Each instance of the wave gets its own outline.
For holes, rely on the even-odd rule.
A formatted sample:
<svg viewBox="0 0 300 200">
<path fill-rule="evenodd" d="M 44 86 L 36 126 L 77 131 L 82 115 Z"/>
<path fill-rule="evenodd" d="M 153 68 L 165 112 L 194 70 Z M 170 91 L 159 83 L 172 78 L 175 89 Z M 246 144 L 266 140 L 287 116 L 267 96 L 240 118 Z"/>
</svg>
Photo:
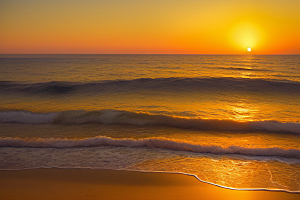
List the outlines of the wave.
<svg viewBox="0 0 300 200">
<path fill-rule="evenodd" d="M 232 120 L 203 119 L 199 118 L 182 118 L 163 115 L 153 115 L 145 113 L 138 113 L 126 111 L 112 110 L 98 110 L 94 111 L 74 110 L 69 111 L 65 111 L 53 113 L 36 113 L 25 111 L 12 111 L 0 112 L 0 123 L 13 123 L 36 124 L 54 123 L 63 124 L 79 124 L 90 123 L 113 124 L 122 124 L 139 125 L 162 126 L 179 128 L 184 129 L 188 129 L 220 131 L 269 131 L 283 133 L 281 134 L 289 133 L 300 134 L 300 123 L 294 123 L 292 122 L 286 123 L 275 121 L 258 121 L 240 122 Z"/>
<path fill-rule="evenodd" d="M 236 78 L 228 78 L 159 78 L 153 79 L 149 78 L 145 78 L 129 80 L 111 80 L 96 82 L 58 82 L 28 83 L 5 81 L 0 81 L 0 93 L 8 93 L 39 94 L 44 95 L 42 94 L 61 95 L 71 93 L 91 93 L 96 94 L 100 92 L 123 92 L 145 90 L 165 91 L 184 92 L 215 91 L 233 91 L 256 92 L 278 92 L 294 94 L 298 94 L 300 91 L 300 83 L 293 81 L 282 81 L 270 79 L 258 79 Z"/>
<path fill-rule="evenodd" d="M 213 146 L 205 146 L 183 142 L 173 140 L 164 138 L 156 138 L 138 139 L 140 140 L 132 139 L 117 139 L 101 136 L 96 137 L 84 139 L 68 139 L 46 138 L 21 139 L 17 138 L 0 138 L 0 147 L 18 147 L 41 148 L 71 148 L 90 147 L 109 146 L 132 147 L 140 147 L 157 148 L 173 150 L 188 151 L 198 153 L 210 153 L 219 155 L 220 154 L 234 154 L 252 156 L 274 156 L 290 158 L 295 158 L 300 159 L 300 150 L 296 149 L 267 148 L 248 148 L 236 146 L 230 146 L 226 148 L 219 146 L 211 145 Z"/>
</svg>

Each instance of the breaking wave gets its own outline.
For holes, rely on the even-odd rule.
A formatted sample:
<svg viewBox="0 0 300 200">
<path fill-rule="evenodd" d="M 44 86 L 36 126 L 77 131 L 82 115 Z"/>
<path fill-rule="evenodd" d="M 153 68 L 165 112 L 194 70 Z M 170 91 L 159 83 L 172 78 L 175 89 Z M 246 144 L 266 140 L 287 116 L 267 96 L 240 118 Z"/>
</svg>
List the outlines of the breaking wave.
<svg viewBox="0 0 300 200">
<path fill-rule="evenodd" d="M 21 139 L 17 138 L 0 138 L 0 147 L 18 147 L 41 148 L 72 148 L 89 147 L 110 146 L 133 147 L 140 147 L 157 148 L 173 150 L 188 151 L 198 153 L 210 153 L 219 155 L 226 154 L 234 154 L 252 156 L 274 156 L 290 158 L 300 158 L 300 150 L 294 149 L 268 148 L 248 148 L 236 146 L 230 146 L 226 148 L 219 146 L 211 145 L 213 146 L 203 146 L 198 144 L 194 144 L 163 138 L 156 138 L 138 139 L 140 140 L 132 139 L 117 139 L 101 136 L 96 137 L 84 139 L 68 139 L 46 138 Z"/>
<path fill-rule="evenodd" d="M 153 115 L 149 114 L 115 110 L 100 110 L 94 111 L 72 110 L 70 111 L 65 111 L 53 113 L 36 113 L 25 111 L 12 111 L 0 112 L 0 123 L 14 123 L 37 124 L 53 123 L 64 124 L 102 123 L 107 124 L 121 124 L 140 125 L 162 126 L 186 129 L 228 131 L 267 131 L 299 134 L 300 132 L 300 123 L 286 123 L 275 121 L 261 121 L 239 122 L 232 120 L 203 119 L 199 118 L 182 118 L 163 115 Z"/>
</svg>

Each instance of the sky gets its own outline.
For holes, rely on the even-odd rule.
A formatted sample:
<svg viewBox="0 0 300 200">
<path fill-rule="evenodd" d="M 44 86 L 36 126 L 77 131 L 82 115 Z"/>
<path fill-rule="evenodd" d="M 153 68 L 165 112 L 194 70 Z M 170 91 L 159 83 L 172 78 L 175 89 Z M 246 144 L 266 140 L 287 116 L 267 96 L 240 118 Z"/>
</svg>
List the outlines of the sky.
<svg viewBox="0 0 300 200">
<path fill-rule="evenodd" d="M 157 0 L 0 0 L 0 54 L 7 54 L 249 54 L 248 47 L 252 49 L 251 54 L 300 54 L 300 0 Z"/>
</svg>

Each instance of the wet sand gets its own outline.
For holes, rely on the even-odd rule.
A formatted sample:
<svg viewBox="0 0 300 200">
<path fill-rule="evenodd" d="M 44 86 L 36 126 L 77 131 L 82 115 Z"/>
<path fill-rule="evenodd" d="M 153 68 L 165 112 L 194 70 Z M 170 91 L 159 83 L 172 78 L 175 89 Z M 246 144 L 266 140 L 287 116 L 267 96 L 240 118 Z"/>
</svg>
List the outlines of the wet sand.
<svg viewBox="0 0 300 200">
<path fill-rule="evenodd" d="M 0 199 L 5 200 L 33 200 L 37 199 L 50 200 L 88 200 L 92 199 L 111 200 L 177 200 L 194 200 L 192 199 L 211 200 L 235 199 L 244 200 L 296 200 L 300 199 L 300 194 L 295 194 L 283 192 L 257 191 L 242 191 L 226 189 L 201 182 L 192 176 L 180 174 L 152 173 L 107 170 L 85 169 L 36 169 L 32 170 L 24 170 L 12 171 L 0 170 Z"/>
</svg>

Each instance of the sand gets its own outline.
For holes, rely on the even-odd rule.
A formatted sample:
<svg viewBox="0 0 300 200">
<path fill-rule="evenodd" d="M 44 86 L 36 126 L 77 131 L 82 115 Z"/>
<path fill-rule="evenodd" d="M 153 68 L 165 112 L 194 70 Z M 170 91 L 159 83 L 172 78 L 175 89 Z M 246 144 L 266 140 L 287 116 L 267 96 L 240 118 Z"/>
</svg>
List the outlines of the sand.
<svg viewBox="0 0 300 200">
<path fill-rule="evenodd" d="M 111 200 L 115 199 L 122 200 L 178 200 L 176 199 L 189 200 L 198 199 L 205 200 L 220 200 L 225 199 L 254 200 L 279 200 L 300 199 L 300 194 L 295 194 L 283 192 L 257 191 L 242 191 L 226 189 L 201 182 L 192 176 L 180 174 L 150 173 L 122 171 L 87 169 L 36 169 L 32 170 L 21 170 L 15 171 L 9 170 L 0 170 L 0 200 L 12 200 L 16 199 L 29 200 L 78 200 L 88 200 L 92 199 Z"/>
</svg>

